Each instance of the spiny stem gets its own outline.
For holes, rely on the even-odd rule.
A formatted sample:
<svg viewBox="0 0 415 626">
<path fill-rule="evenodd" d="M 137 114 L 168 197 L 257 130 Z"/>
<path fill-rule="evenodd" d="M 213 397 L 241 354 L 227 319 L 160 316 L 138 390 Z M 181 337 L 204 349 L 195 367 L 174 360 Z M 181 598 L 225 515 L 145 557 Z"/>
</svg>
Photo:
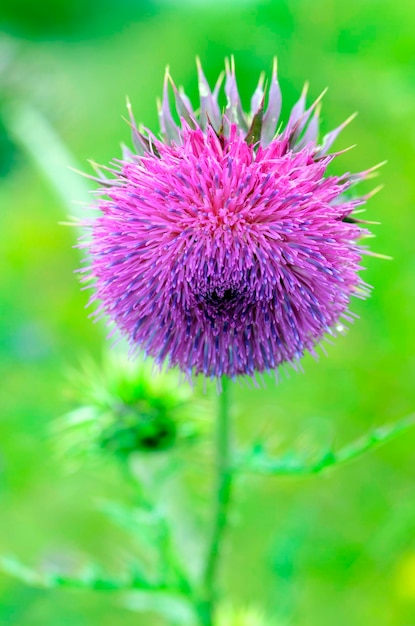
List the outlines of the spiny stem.
<svg viewBox="0 0 415 626">
<path fill-rule="evenodd" d="M 231 430 L 229 410 L 230 406 L 229 389 L 230 381 L 223 376 L 222 381 L 222 392 L 219 396 L 218 403 L 218 411 L 216 427 L 216 483 L 214 516 L 203 576 L 203 599 L 198 610 L 202 626 L 214 626 L 214 613 L 217 596 L 217 580 L 224 535 L 227 524 L 228 510 L 230 501 L 232 482 L 231 443 Z"/>
</svg>

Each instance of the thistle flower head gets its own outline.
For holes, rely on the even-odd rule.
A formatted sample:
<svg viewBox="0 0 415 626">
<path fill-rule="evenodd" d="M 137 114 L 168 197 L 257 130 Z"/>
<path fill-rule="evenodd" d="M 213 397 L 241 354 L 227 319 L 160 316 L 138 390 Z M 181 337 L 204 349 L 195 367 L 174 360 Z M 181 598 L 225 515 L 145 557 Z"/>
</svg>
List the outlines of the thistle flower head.
<svg viewBox="0 0 415 626">
<path fill-rule="evenodd" d="M 98 314 L 106 314 L 129 339 L 132 346 L 191 375 L 202 373 L 210 377 L 248 375 L 277 368 L 283 362 L 296 363 L 307 350 L 311 352 L 326 333 L 334 334 L 337 323 L 352 320 L 348 310 L 351 295 L 366 297 L 368 289 L 359 276 L 359 265 L 364 249 L 357 244 L 365 231 L 352 214 L 356 207 L 365 203 L 367 197 L 351 197 L 350 187 L 367 176 L 372 170 L 353 175 L 335 176 L 326 172 L 336 155 L 327 153 L 346 122 L 318 142 L 320 98 L 307 109 L 305 89 L 294 107 L 284 128 L 279 127 L 281 96 L 275 64 L 267 94 L 262 76 L 251 100 L 251 111 L 245 114 L 239 96 L 233 63 L 226 65 L 224 89 L 227 103 L 222 113 L 219 103 L 222 75 L 212 91 L 198 63 L 200 103 L 197 111 L 166 73 L 162 102 L 159 106 L 161 137 L 137 126 L 131 113 L 135 152 L 125 149 L 123 157 L 109 169 L 112 176 L 107 177 L 100 168 L 96 179 L 101 185 L 100 216 L 90 225 L 93 233 L 85 244 L 89 252 L 88 277 L 94 280 L 95 292 L 91 300 L 99 300 Z M 168 100 L 173 93 L 175 108 Z"/>
</svg>

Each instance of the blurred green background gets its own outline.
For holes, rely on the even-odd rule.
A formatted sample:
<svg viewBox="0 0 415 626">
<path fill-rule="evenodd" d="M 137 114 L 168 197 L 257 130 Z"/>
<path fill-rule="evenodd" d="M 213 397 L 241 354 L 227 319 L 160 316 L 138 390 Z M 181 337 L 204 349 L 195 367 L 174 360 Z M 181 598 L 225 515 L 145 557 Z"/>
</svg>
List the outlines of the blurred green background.
<svg viewBox="0 0 415 626">
<path fill-rule="evenodd" d="M 73 248 L 75 231 L 59 224 L 70 211 L 66 202 L 83 201 L 83 181 L 65 169 L 71 158 L 57 158 L 52 138 L 42 134 L 42 123 L 55 130 L 83 170 L 88 158 L 104 164 L 120 154 L 119 142 L 129 142 L 129 128 L 123 120 L 126 94 L 132 101 L 136 118 L 155 130 L 158 126 L 155 102 L 160 93 L 165 65 L 194 99 L 197 91 L 194 55 L 199 55 L 212 84 L 229 54 L 234 53 L 242 96 L 247 106 L 261 70 L 271 71 L 272 57 L 278 55 L 285 115 L 308 79 L 312 98 L 329 86 L 323 107 L 323 131 L 333 128 L 357 109 L 360 114 L 336 145 L 339 149 L 355 142 L 358 146 L 338 159 L 336 171 L 359 171 L 387 159 L 379 179 L 386 188 L 369 203 L 367 218 L 381 222 L 371 249 L 393 256 L 393 262 L 367 258 L 365 279 L 375 287 L 371 300 L 353 302 L 353 309 L 361 318 L 346 336 L 338 338 L 318 363 L 306 357 L 304 374 L 282 375 L 279 385 L 270 380 L 265 389 L 235 388 L 239 435 L 244 441 L 261 432 L 277 450 L 292 447 L 318 450 L 331 441 L 340 446 L 373 428 L 415 411 L 415 295 L 414 214 L 415 8 L 412 1 L 352 0 L 337 2 L 326 0 L 187 2 L 116 0 L 15 0 L 0 7 L 0 263 L 1 342 L 0 347 L 0 554 L 14 554 L 34 566 L 50 563 L 67 570 L 74 564 L 96 560 L 111 570 L 129 540 L 100 515 L 95 506 L 96 499 L 115 495 L 127 502 L 131 495 L 115 465 L 81 466 L 73 473 L 56 454 L 49 435 L 51 422 L 71 406 L 65 392 L 65 372 L 85 354 L 101 355 L 104 327 L 92 324 L 83 308 L 87 299 L 73 272 L 79 265 L 79 252 Z M 232 602 L 263 606 L 281 626 L 413 626 L 415 622 L 415 431 L 373 453 L 322 477 L 310 479 L 243 479 L 236 490 L 237 514 L 233 517 L 224 571 L 224 588 Z M 79 591 L 39 591 L 0 574 L 0 624 L 22 626 L 161 624 L 160 618 L 131 612 L 117 595 Z"/>
</svg>

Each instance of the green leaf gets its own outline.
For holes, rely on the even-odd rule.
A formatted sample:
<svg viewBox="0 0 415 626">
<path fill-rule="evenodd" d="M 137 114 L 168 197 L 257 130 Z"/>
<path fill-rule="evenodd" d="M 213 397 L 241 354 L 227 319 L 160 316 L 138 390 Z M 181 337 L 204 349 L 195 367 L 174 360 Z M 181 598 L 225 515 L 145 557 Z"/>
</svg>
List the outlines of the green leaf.
<svg viewBox="0 0 415 626">
<path fill-rule="evenodd" d="M 44 586 L 44 576 L 32 570 L 18 561 L 15 557 L 9 556 L 11 557 L 2 556 L 0 559 L 0 569 L 5 573 L 29 585 L 38 586 Z"/>
<path fill-rule="evenodd" d="M 415 415 L 410 415 L 392 424 L 378 428 L 352 443 L 336 451 L 328 450 L 310 460 L 305 460 L 294 453 L 289 453 L 280 459 L 271 457 L 265 450 L 264 446 L 256 443 L 252 450 L 237 460 L 236 469 L 242 472 L 249 472 L 279 476 L 304 476 L 318 474 L 326 470 L 355 459 L 377 448 L 385 443 L 402 434 L 415 425 Z"/>
<path fill-rule="evenodd" d="M 160 593 L 148 594 L 140 592 L 134 592 L 127 595 L 124 601 L 125 606 L 133 611 L 140 612 L 154 612 L 165 618 L 167 623 L 172 626 L 193 626 L 194 622 L 194 614 L 192 609 L 189 604 L 188 600 L 172 593 Z"/>
<path fill-rule="evenodd" d="M 163 584 L 149 579 L 143 575 L 143 573 L 136 568 L 131 576 L 118 578 L 110 577 L 103 574 L 98 566 L 92 566 L 77 577 L 63 574 L 40 572 L 32 569 L 23 564 L 17 559 L 13 557 L 0 557 L 0 569 L 5 573 L 31 586 L 50 589 L 55 588 L 78 588 L 102 591 L 118 591 L 138 589 L 145 591 L 165 591 L 167 587 Z"/>
</svg>

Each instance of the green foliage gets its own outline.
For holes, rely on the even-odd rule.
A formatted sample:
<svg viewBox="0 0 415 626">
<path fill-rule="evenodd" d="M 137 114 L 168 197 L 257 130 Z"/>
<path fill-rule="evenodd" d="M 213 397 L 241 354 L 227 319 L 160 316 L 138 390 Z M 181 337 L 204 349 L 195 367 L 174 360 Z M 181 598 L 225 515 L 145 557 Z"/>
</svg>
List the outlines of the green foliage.
<svg viewBox="0 0 415 626">
<path fill-rule="evenodd" d="M 311 458 L 304 458 L 291 451 L 279 459 L 274 459 L 267 454 L 264 443 L 256 443 L 250 452 L 239 459 L 236 463 L 236 468 L 242 472 L 250 472 L 276 476 L 300 476 L 315 475 L 353 460 L 375 449 L 396 437 L 403 434 L 415 425 L 415 415 L 411 415 L 398 421 L 393 424 L 378 428 L 354 442 L 336 451 L 330 449 L 321 453 L 314 454 Z"/>
<path fill-rule="evenodd" d="M 0 567 L 4 572 L 29 585 L 40 588 L 51 589 L 59 587 L 64 588 L 68 588 L 87 589 L 97 591 L 122 591 L 135 589 L 139 589 L 147 591 L 162 591 L 166 589 L 165 585 L 148 580 L 139 569 L 135 568 L 129 577 L 121 578 L 111 578 L 104 575 L 96 565 L 90 567 L 78 576 L 71 576 L 47 572 L 43 573 L 29 568 L 13 557 L 0 557 Z"/>
<path fill-rule="evenodd" d="M 240 608 L 231 606 L 226 604 L 219 607 L 218 616 L 218 626 L 283 626 L 283 622 L 274 620 L 268 616 L 262 611 L 253 607 Z"/>
</svg>

